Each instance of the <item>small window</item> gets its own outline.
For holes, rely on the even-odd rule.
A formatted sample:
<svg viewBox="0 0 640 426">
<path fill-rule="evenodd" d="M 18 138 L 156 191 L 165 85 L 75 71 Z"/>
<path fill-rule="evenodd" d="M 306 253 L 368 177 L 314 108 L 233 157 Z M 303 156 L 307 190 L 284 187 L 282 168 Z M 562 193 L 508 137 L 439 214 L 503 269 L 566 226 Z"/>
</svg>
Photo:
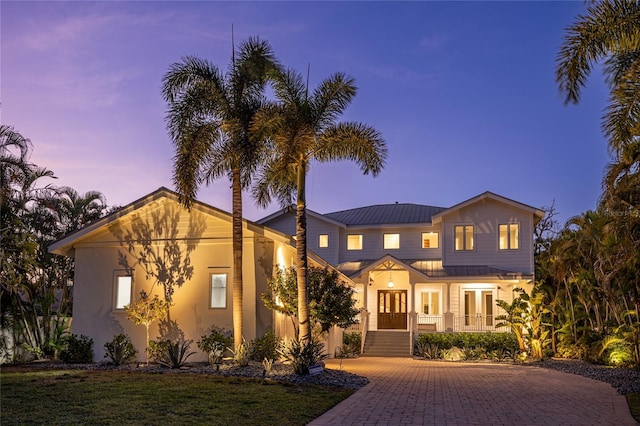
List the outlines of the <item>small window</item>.
<svg viewBox="0 0 640 426">
<path fill-rule="evenodd" d="M 400 247 L 400 234 L 384 234 L 384 249 L 399 249 Z"/>
<path fill-rule="evenodd" d="M 474 250 L 474 225 L 456 225 L 455 228 L 455 251 L 467 251 Z"/>
<path fill-rule="evenodd" d="M 227 274 L 211 274 L 210 285 L 210 308 L 226 308 L 227 294 L 226 290 L 227 286 Z"/>
<path fill-rule="evenodd" d="M 329 246 L 329 235 L 327 234 L 320 234 L 319 236 L 318 243 L 318 247 L 321 248 L 328 248 Z"/>
<path fill-rule="evenodd" d="M 347 250 L 362 250 L 363 242 L 363 236 L 360 234 L 352 234 L 347 236 Z"/>
<path fill-rule="evenodd" d="M 519 247 L 519 224 L 499 224 L 499 250 L 517 250 Z"/>
<path fill-rule="evenodd" d="M 133 286 L 132 285 L 132 276 L 128 275 L 116 275 L 115 289 L 114 308 L 116 310 L 123 310 L 125 306 L 131 304 Z"/>
<path fill-rule="evenodd" d="M 425 249 L 434 248 L 438 248 L 439 246 L 439 236 L 438 232 L 425 232 L 423 233 L 422 234 L 422 248 Z"/>
</svg>

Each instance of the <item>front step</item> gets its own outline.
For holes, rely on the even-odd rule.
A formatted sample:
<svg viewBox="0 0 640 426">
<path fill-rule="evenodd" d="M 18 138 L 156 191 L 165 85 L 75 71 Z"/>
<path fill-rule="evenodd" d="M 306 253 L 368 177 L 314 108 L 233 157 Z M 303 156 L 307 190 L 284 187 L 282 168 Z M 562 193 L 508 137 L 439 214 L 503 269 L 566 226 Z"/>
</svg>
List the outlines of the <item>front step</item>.
<svg viewBox="0 0 640 426">
<path fill-rule="evenodd" d="M 409 332 L 389 331 L 367 331 L 364 349 L 361 356 L 382 357 L 410 357 L 410 351 Z"/>
</svg>

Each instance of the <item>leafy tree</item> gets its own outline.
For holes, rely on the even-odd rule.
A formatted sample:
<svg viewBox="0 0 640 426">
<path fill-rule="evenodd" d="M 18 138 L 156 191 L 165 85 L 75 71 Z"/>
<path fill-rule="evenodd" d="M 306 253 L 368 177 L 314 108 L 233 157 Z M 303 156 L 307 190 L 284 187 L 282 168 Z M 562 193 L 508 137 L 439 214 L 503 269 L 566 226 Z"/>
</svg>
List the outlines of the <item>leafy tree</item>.
<svg viewBox="0 0 640 426">
<path fill-rule="evenodd" d="M 169 107 L 166 120 L 169 134 L 175 146 L 173 180 L 184 204 L 189 207 L 195 199 L 199 186 L 224 176 L 230 178 L 232 191 L 233 291 L 234 346 L 240 345 L 243 339 L 242 302 L 243 289 L 242 266 L 242 190 L 247 187 L 263 152 L 263 145 L 259 140 L 250 137 L 250 124 L 256 112 L 264 102 L 264 91 L 268 78 L 279 69 L 271 46 L 265 41 L 250 37 L 233 53 L 228 72 L 224 74 L 217 66 L 205 60 L 190 56 L 183 58 L 181 62 L 173 63 L 163 79 L 162 94 Z"/>
<path fill-rule="evenodd" d="M 309 270 L 310 322 L 319 326 L 321 332 L 326 332 L 335 325 L 346 328 L 355 323 L 354 317 L 360 312 L 355 306 L 354 289 L 340 280 L 338 272 L 334 269 L 311 267 Z M 296 334 L 299 330 L 297 289 L 298 289 L 296 269 L 293 267 L 288 269 L 280 268 L 276 274 L 269 282 L 269 292 L 260 296 L 267 307 L 291 318 Z"/>
<path fill-rule="evenodd" d="M 356 162 L 364 174 L 370 173 L 375 176 L 382 170 L 387 152 L 386 146 L 379 132 L 372 127 L 356 122 L 336 122 L 356 94 L 355 80 L 341 73 L 337 73 L 322 81 L 311 95 L 301 75 L 292 69 L 281 73 L 274 85 L 274 92 L 280 102 L 267 105 L 256 115 L 252 128 L 255 137 L 259 139 L 268 138 L 271 143 L 270 150 L 257 185 L 254 189 L 254 196 L 259 205 L 267 206 L 274 195 L 283 206 L 290 206 L 295 194 L 296 202 L 296 263 L 298 294 L 299 339 L 304 342 L 309 340 L 311 336 L 308 284 L 307 227 L 306 218 L 306 176 L 313 161 L 320 163 L 341 160 L 351 160 Z"/>
<path fill-rule="evenodd" d="M 149 330 L 152 323 L 163 318 L 166 314 L 170 306 L 168 302 L 159 298 L 157 293 L 152 299 L 143 289 L 140 294 L 140 298 L 130 304 L 125 306 L 125 310 L 127 313 L 127 318 L 137 325 L 144 325 L 146 330 L 146 363 L 149 364 L 149 349 L 150 341 Z"/>
</svg>

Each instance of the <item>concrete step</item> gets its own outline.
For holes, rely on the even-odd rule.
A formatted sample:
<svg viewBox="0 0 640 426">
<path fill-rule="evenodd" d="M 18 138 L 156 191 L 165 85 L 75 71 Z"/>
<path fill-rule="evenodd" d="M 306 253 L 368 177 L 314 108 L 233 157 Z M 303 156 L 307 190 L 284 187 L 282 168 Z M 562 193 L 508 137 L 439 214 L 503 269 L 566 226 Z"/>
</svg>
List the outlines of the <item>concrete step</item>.
<svg viewBox="0 0 640 426">
<path fill-rule="evenodd" d="M 361 355 L 364 356 L 389 357 L 410 357 L 410 351 L 409 332 L 387 331 L 369 331 L 366 336 L 364 351 Z"/>
</svg>

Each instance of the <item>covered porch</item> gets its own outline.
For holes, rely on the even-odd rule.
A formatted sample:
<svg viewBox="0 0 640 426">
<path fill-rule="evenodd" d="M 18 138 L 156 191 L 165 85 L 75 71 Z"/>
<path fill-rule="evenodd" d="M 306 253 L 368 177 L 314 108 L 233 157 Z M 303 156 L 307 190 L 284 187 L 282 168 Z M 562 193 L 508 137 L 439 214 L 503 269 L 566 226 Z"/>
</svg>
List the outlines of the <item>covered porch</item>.
<svg viewBox="0 0 640 426">
<path fill-rule="evenodd" d="M 504 312 L 496 305 L 496 300 L 504 300 L 510 303 L 515 296 L 514 289 L 518 287 L 530 289 L 532 277 L 523 277 L 508 271 L 484 266 L 462 267 L 443 267 L 441 261 L 402 261 L 389 255 L 363 266 L 358 269 L 348 271 L 356 265 L 340 265 L 341 271 L 355 283 L 357 304 L 362 310 L 356 324 L 347 331 L 361 331 L 364 349 L 367 331 L 408 332 L 410 343 L 421 333 L 448 332 L 501 332 L 509 329 L 496 327 L 496 317 Z"/>
</svg>

